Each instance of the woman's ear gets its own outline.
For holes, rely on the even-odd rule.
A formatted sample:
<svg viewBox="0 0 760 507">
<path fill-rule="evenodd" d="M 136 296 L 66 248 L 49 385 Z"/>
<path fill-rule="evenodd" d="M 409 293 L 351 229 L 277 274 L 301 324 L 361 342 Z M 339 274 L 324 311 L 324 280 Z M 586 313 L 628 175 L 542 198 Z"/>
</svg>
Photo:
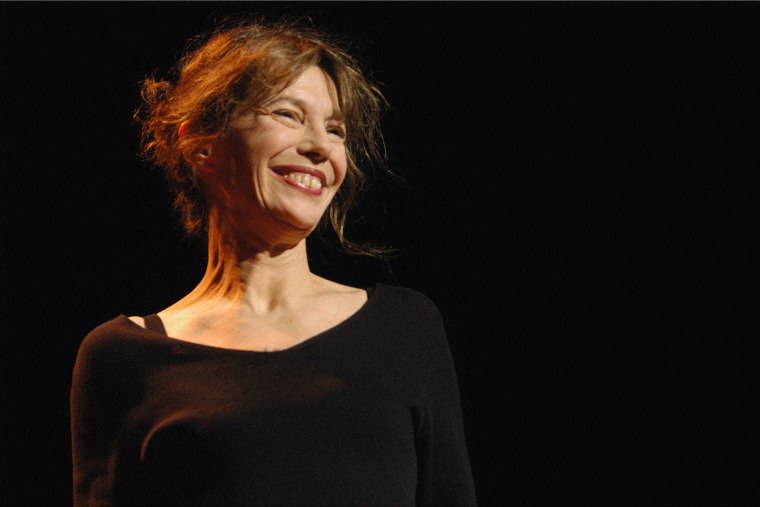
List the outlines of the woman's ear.
<svg viewBox="0 0 760 507">
<path fill-rule="evenodd" d="M 183 122 L 182 122 L 178 130 L 178 137 L 181 139 L 186 136 L 187 133 L 189 129 L 189 121 L 185 121 Z"/>
<path fill-rule="evenodd" d="M 197 146 L 192 148 L 188 146 L 182 147 L 182 155 L 185 161 L 199 173 L 212 168 L 208 167 L 212 148 L 212 144 L 208 143 L 199 147 Z M 190 126 L 188 121 L 183 121 L 178 130 L 178 135 L 180 140 L 186 136 L 189 130 Z"/>
</svg>

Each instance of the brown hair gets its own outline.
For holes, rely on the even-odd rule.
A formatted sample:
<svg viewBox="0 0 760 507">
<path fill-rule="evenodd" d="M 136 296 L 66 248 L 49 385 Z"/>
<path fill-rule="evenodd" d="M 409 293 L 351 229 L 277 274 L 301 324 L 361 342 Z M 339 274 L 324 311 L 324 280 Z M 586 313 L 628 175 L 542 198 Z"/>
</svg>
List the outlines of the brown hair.
<svg viewBox="0 0 760 507">
<path fill-rule="evenodd" d="M 293 20 L 269 22 L 260 19 L 225 22 L 206 36 L 193 38 L 175 70 L 178 76 L 175 83 L 150 77 L 141 82 L 143 104 L 135 113 L 135 118 L 142 126 L 141 144 L 143 157 L 163 169 L 173 198 L 173 207 L 180 217 L 186 236 L 200 238 L 208 229 L 208 208 L 199 180 L 182 155 L 212 141 L 225 133 L 229 122 L 240 107 L 257 107 L 284 89 L 310 66 L 317 65 L 332 79 L 337 89 L 338 103 L 346 122 L 348 167 L 346 179 L 325 214 L 321 226 L 332 227 L 342 247 L 348 252 L 375 256 L 385 253 L 385 248 L 354 243 L 343 236 L 347 215 L 363 188 L 367 175 L 362 169 L 365 165 L 378 166 L 387 171 L 385 152 L 379 120 L 387 104 L 378 87 L 368 79 L 356 59 L 345 50 L 335 37 Z M 188 132 L 179 138 L 179 126 L 188 121 Z"/>
</svg>

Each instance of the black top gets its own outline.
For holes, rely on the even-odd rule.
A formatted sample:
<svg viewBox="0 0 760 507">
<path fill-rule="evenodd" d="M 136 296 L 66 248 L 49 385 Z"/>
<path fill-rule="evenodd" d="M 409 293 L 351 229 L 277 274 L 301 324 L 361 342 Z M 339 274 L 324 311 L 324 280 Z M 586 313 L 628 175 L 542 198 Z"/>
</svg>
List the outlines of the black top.
<svg viewBox="0 0 760 507">
<path fill-rule="evenodd" d="M 236 350 L 197 344 L 167 337 L 158 315 L 146 316 L 147 330 L 120 315 L 94 328 L 83 340 L 76 359 L 71 397 L 75 505 L 360 505 L 365 506 L 476 505 L 474 487 L 464 434 L 457 379 L 439 311 L 429 298 L 410 289 L 377 283 L 364 306 L 342 323 L 290 348 L 273 352 Z"/>
</svg>

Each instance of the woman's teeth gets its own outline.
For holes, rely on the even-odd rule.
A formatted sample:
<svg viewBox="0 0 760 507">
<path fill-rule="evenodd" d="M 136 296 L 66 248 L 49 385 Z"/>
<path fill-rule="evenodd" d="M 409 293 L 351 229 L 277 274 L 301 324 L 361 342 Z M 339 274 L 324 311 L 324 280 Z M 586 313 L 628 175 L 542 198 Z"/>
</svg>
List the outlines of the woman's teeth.
<svg viewBox="0 0 760 507">
<path fill-rule="evenodd" d="M 284 177 L 292 180 L 296 182 L 305 187 L 313 189 L 318 189 L 322 187 L 321 180 L 317 177 L 308 174 L 297 172 L 291 172 L 284 175 Z"/>
</svg>

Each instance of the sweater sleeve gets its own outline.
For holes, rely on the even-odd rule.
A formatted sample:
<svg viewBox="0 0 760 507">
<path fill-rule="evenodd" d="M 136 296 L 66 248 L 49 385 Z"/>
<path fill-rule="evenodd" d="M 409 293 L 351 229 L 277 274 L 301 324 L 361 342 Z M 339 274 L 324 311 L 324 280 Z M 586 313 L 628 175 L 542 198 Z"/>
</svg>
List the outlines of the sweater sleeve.
<svg viewBox="0 0 760 507">
<path fill-rule="evenodd" d="M 473 477 L 465 438 L 459 388 L 455 367 L 440 314 L 437 309 L 432 308 L 432 342 L 427 345 L 430 347 L 429 372 L 423 393 L 421 410 L 416 438 L 418 461 L 418 475 L 417 504 L 424 506 L 477 506 Z"/>
<path fill-rule="evenodd" d="M 115 359 L 119 350 L 114 350 L 113 337 L 107 322 L 96 328 L 87 335 L 80 346 L 73 371 L 70 400 L 72 440 L 73 478 L 73 505 L 77 507 L 88 506 L 105 506 L 114 504 L 115 469 L 118 458 L 118 452 L 115 440 L 123 413 L 117 405 L 124 402 L 117 387 L 119 374 Z"/>
</svg>

